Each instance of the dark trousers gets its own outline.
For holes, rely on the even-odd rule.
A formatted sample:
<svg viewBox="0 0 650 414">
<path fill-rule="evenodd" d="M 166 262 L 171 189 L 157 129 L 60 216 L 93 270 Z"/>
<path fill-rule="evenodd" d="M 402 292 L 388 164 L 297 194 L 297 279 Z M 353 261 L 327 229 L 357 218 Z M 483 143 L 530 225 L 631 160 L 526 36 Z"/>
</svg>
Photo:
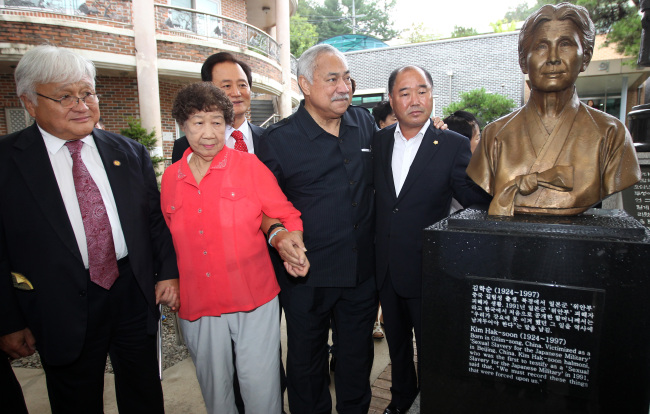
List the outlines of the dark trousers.
<svg viewBox="0 0 650 414">
<path fill-rule="evenodd" d="M 7 413 L 24 414 L 28 413 L 20 384 L 17 379 L 10 364 L 9 357 L 4 352 L 0 351 L 0 410 Z"/>
<path fill-rule="evenodd" d="M 287 324 L 288 353 L 287 358 L 287 386 L 290 411 L 296 414 L 311 413 L 309 414 L 331 413 L 332 407 L 328 383 L 328 359 L 327 342 L 331 314 L 336 321 L 339 345 L 335 381 L 337 403 L 336 408 L 338 413 L 344 414 L 351 413 L 366 414 L 369 408 L 371 392 L 369 380 L 374 354 L 374 344 L 372 338 L 372 331 L 377 309 L 377 298 L 374 277 L 353 288 L 316 288 L 303 285 L 294 285 L 281 291 L 280 296 Z"/>
<path fill-rule="evenodd" d="M 150 310 L 127 261 L 121 259 L 119 268 L 120 276 L 110 290 L 106 290 L 88 280 L 88 318 L 85 341 L 80 355 L 77 360 L 70 364 L 62 366 L 51 365 L 43 361 L 52 414 L 64 413 L 69 414 L 73 413 L 86 414 L 103 413 L 104 373 L 107 353 L 110 357 L 114 372 L 117 404 L 121 414 L 164 413 L 163 396 L 158 372 L 155 335 L 147 335 L 147 323 Z"/>
<path fill-rule="evenodd" d="M 392 383 L 391 389 L 392 397 L 392 403 L 398 407 L 403 408 L 409 407 L 416 397 L 419 390 L 419 386 L 414 362 L 413 341 L 413 330 L 415 330 L 416 344 L 418 351 L 418 372 L 420 372 L 419 366 L 421 347 L 421 334 L 422 312 L 421 297 L 413 298 L 405 298 L 398 295 L 393 286 L 393 280 L 399 280 L 399 275 L 391 276 L 390 269 L 379 292 L 379 297 L 382 307 L 386 339 L 389 347 L 389 354 L 391 359 Z"/>
</svg>

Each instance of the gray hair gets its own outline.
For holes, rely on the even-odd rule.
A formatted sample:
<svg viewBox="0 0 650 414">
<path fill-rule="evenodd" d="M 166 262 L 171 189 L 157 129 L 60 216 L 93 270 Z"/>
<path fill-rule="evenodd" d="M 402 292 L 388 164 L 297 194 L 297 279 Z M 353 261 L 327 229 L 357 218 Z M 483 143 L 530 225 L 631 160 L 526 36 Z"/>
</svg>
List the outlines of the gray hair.
<svg viewBox="0 0 650 414">
<path fill-rule="evenodd" d="M 297 77 L 303 76 L 311 85 L 313 82 L 313 75 L 316 68 L 316 59 L 323 54 L 332 54 L 338 57 L 342 60 L 346 67 L 348 67 L 347 59 L 339 50 L 329 44 L 318 44 L 311 47 L 302 54 L 298 60 L 297 71 Z"/>
<path fill-rule="evenodd" d="M 96 72 L 94 64 L 89 60 L 70 50 L 49 45 L 40 45 L 25 53 L 16 67 L 14 76 L 16 85 L 16 92 L 19 97 L 25 95 L 33 104 L 37 106 L 36 91 L 36 86 L 40 84 L 55 83 L 75 83 L 88 78 L 94 90 Z"/>
</svg>

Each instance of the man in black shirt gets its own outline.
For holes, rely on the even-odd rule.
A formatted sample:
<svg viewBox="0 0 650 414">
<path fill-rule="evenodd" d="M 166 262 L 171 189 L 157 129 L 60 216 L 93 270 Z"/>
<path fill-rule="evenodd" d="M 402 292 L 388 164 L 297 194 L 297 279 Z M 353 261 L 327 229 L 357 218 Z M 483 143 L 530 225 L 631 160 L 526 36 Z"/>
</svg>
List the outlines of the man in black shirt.
<svg viewBox="0 0 650 414">
<path fill-rule="evenodd" d="M 256 152 L 258 156 L 276 176 L 286 196 L 302 214 L 304 234 L 311 270 L 305 278 L 293 278 L 280 269 L 276 270 L 282 290 L 280 297 L 286 315 L 288 338 L 287 380 L 290 411 L 297 413 L 330 413 L 332 409 L 327 380 L 327 341 L 330 316 L 333 315 L 338 333 L 339 346 L 335 376 L 338 413 L 368 413 L 371 396 L 369 378 L 372 365 L 374 349 L 371 335 L 377 307 L 377 300 L 374 276 L 374 196 L 372 182 L 372 156 L 370 143 L 376 127 L 373 118 L 365 108 L 350 106 L 351 92 L 350 74 L 345 57 L 332 46 L 324 44 L 315 46 L 303 53 L 298 64 L 298 81 L 305 98 L 295 114 L 267 129 Z"/>
</svg>

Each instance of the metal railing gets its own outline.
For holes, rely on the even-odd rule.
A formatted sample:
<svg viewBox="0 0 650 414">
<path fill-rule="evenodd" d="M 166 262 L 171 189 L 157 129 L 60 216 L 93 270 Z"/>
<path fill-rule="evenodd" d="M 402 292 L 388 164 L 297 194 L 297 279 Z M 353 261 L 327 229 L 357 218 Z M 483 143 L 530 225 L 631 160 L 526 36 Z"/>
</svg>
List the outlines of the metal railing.
<svg viewBox="0 0 650 414">
<path fill-rule="evenodd" d="M 0 0 L 0 9 L 15 9 L 36 11 L 43 12 L 49 12 L 71 16 L 89 17 L 129 24 L 131 24 L 131 3 L 126 1 L 111 1 L 99 0 L 95 1 L 75 0 Z"/>
<path fill-rule="evenodd" d="M 280 115 L 276 113 L 274 113 L 261 124 L 260 123 L 260 127 L 264 128 L 272 122 L 273 123 L 275 123 L 279 121 L 280 119 Z"/>
<path fill-rule="evenodd" d="M 159 30 L 173 32 L 177 34 L 196 36 L 207 40 L 218 39 L 227 44 L 247 48 L 279 62 L 279 46 L 277 42 L 261 30 L 246 23 L 219 15 L 197 11 L 192 9 L 160 4 L 155 4 Z"/>
<path fill-rule="evenodd" d="M 159 30 L 172 32 L 176 34 L 195 36 L 208 40 L 215 39 L 220 40 L 227 44 L 249 49 L 272 59 L 280 64 L 280 45 L 265 32 L 247 23 L 219 15 L 198 11 L 191 9 L 161 4 L 155 4 Z M 291 73 L 296 74 L 295 69 L 297 65 L 295 57 L 291 56 Z"/>
<path fill-rule="evenodd" d="M 155 16 L 157 28 L 161 32 L 168 32 L 173 35 L 188 36 L 210 40 L 219 40 L 225 43 L 254 51 L 275 61 L 280 63 L 279 51 L 281 46 L 265 32 L 244 22 L 219 15 L 163 4 L 155 4 Z M 98 0 L 94 1 L 74 0 L 0 0 L 0 9 L 12 9 L 38 11 L 44 11 L 71 16 L 94 18 L 122 23 L 131 24 L 131 1 L 114 1 Z M 291 71 L 295 76 L 297 64 L 295 57 L 291 56 Z"/>
</svg>

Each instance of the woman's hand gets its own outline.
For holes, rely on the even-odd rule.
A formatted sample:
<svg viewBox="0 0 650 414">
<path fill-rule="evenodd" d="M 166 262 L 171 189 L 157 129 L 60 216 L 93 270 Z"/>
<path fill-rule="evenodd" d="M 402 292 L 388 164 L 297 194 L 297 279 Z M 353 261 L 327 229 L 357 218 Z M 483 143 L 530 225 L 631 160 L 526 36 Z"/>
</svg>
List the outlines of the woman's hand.
<svg viewBox="0 0 650 414">
<path fill-rule="evenodd" d="M 310 265 L 305 253 L 307 250 L 304 245 L 303 240 L 303 231 L 297 231 L 289 232 L 287 231 L 279 231 L 272 240 L 272 245 L 278 252 L 284 262 L 285 268 L 289 274 L 295 277 L 303 277 L 307 275 Z"/>
<path fill-rule="evenodd" d="M 163 280 L 158 282 L 155 287 L 156 304 L 161 304 L 168 306 L 172 312 L 176 312 L 180 306 L 179 285 L 179 279 L 171 279 L 167 280 Z"/>
</svg>

